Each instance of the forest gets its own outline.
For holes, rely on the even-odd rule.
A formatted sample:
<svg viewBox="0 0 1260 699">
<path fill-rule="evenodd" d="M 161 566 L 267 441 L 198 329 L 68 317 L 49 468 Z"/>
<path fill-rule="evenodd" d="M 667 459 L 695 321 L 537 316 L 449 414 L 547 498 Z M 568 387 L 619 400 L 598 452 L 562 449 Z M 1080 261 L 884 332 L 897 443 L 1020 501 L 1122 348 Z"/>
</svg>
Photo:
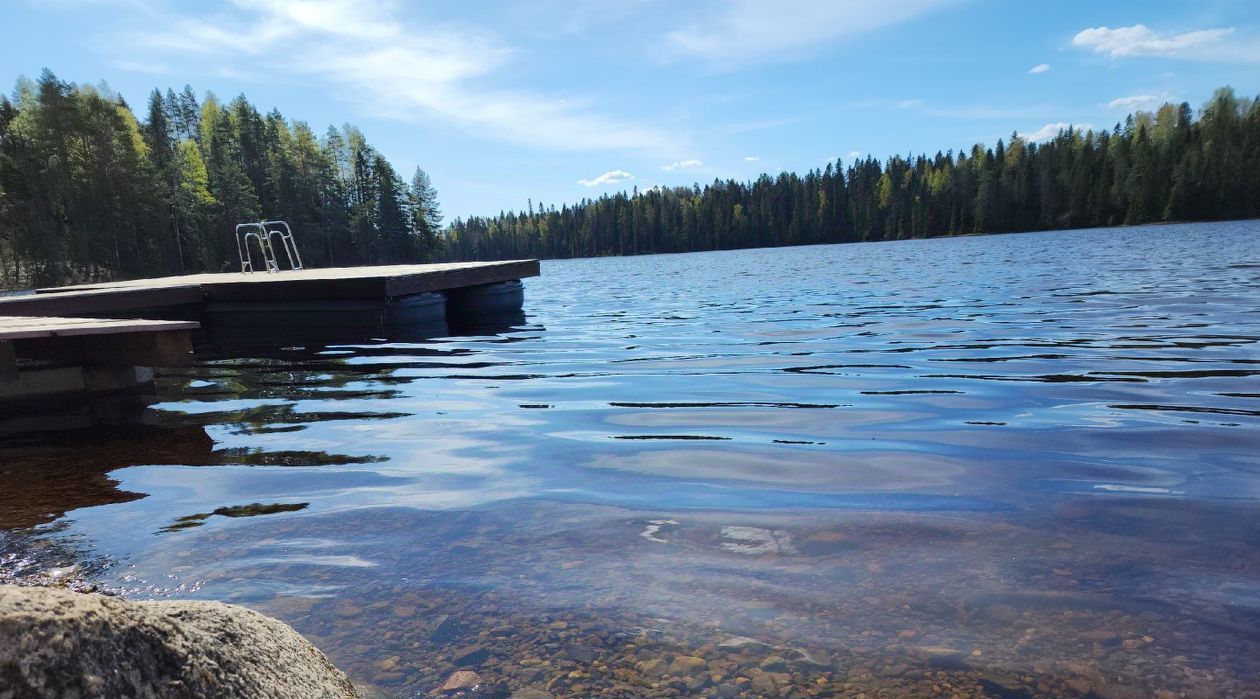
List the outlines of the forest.
<svg viewBox="0 0 1260 699">
<path fill-rule="evenodd" d="M 199 101 L 192 88 L 151 92 L 143 122 L 120 96 L 104 87 L 67 84 L 46 69 L 37 81 L 19 79 L 12 98 L 0 98 L 0 287 L 17 288 L 85 281 L 240 269 L 233 233 L 236 223 L 278 218 L 288 221 L 298 233 L 304 264 L 315 267 L 426 261 L 438 254 L 442 218 L 435 191 L 426 173 L 418 169 L 407 182 L 353 125 L 329 129 L 320 137 L 304 121 L 288 121 L 276 110 L 262 115 L 243 95 L 223 104 L 211 93 Z"/>
<path fill-rule="evenodd" d="M 142 119 L 108 87 L 65 83 L 46 69 L 38 80 L 19 79 L 12 97 L 0 97 L 0 287 L 13 289 L 84 281 L 238 269 L 234 224 L 263 218 L 287 220 L 298 234 L 305 264 L 315 267 L 451 260 L 583 257 L 863 241 L 1260 216 L 1260 102 L 1223 87 L 1196 113 L 1187 102 L 1133 114 L 1108 131 L 1066 129 L 1046 142 L 1030 142 L 1019 135 L 964 151 L 829 163 L 821 170 L 681 187 L 617 193 L 566 205 L 455 220 L 444 229 L 436 191 L 423 169 L 406 181 L 351 124 L 317 133 L 306 123 L 257 109 L 242 95 L 225 104 L 208 92 L 199 100 L 192 88 L 152 92 Z"/>
<path fill-rule="evenodd" d="M 1109 131 L 1064 130 L 1044 143 L 1029 142 L 1017 134 L 990 147 L 977 145 L 966 151 L 909 156 L 830 163 L 823 169 L 800 174 L 763 175 L 753 182 L 715 181 L 702 187 L 660 188 L 608 195 L 559 208 L 543 207 L 453 221 L 446 233 L 443 255 L 449 259 L 561 258 L 881 240 L 1182 221 L 1260 217 L 1260 103 L 1221 87 L 1196 115 L 1188 102 L 1133 114 Z"/>
</svg>

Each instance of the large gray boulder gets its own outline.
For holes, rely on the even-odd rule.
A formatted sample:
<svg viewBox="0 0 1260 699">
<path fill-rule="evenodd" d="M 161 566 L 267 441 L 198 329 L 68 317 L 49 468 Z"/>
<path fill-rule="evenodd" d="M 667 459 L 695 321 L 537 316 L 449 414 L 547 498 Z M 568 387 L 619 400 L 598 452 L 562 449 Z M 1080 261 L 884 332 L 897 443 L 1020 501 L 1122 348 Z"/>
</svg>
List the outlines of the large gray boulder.
<svg viewBox="0 0 1260 699">
<path fill-rule="evenodd" d="M 165 697 L 238 697 L 349 698 L 357 696 L 349 680 L 318 650 L 284 623 L 247 609 L 221 603 L 186 601 L 132 602 L 105 596 L 52 589 L 0 585 L 0 699 L 35 697 L 128 697 L 138 699 Z"/>
</svg>

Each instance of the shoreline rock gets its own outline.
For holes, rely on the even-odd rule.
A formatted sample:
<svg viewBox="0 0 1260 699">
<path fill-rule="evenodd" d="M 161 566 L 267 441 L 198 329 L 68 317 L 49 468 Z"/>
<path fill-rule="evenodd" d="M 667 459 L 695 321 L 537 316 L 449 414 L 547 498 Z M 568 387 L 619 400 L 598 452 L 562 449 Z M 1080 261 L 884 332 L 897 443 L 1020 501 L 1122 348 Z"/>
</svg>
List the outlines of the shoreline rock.
<svg viewBox="0 0 1260 699">
<path fill-rule="evenodd" d="M 243 607 L 213 602 L 191 601 L 132 602 L 113 597 L 46 588 L 0 585 L 0 699 L 27 697 L 253 697 L 349 699 L 359 697 L 349 679 L 316 648 L 286 624 Z"/>
</svg>

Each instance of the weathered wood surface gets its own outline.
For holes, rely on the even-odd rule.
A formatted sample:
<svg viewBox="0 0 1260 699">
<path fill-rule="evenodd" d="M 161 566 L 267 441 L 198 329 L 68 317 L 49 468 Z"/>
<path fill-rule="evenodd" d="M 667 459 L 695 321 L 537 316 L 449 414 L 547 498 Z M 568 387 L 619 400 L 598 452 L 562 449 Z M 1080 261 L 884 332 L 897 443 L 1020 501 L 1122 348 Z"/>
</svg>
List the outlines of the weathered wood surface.
<svg viewBox="0 0 1260 699">
<path fill-rule="evenodd" d="M 199 306 L 214 302 L 307 301 L 342 299 L 387 300 L 415 293 L 445 290 L 539 276 L 538 260 L 312 269 L 278 272 L 200 274 L 39 289 L 33 294 L 0 298 L 0 316 L 70 316 L 89 315 L 142 316 L 163 315 L 154 310 L 179 306 Z"/>
<path fill-rule="evenodd" d="M 107 366 L 175 366 L 187 364 L 192 360 L 191 332 L 201 327 L 197 322 L 148 320 L 47 317 L 0 317 L 0 344 L 8 346 L 14 359 L 58 361 Z"/>
<path fill-rule="evenodd" d="M 91 291 L 111 291 L 134 290 L 157 296 L 168 290 L 188 287 L 201 288 L 207 301 L 315 300 L 320 299 L 375 298 L 385 299 L 410 294 L 471 286 L 539 276 L 538 260 L 511 261 L 379 266 L 289 270 L 269 274 L 264 272 L 201 274 L 41 289 L 37 290 L 37 296 L 50 296 Z"/>
<path fill-rule="evenodd" d="M 188 330 L 155 332 L 127 332 L 110 335 L 63 336 L 16 341 L 16 350 L 19 358 L 43 359 L 98 366 L 131 366 L 154 367 L 186 366 L 194 359 L 191 335 Z"/>
<path fill-rule="evenodd" d="M 159 289 L 139 287 L 133 288 L 84 289 L 59 293 L 40 293 L 15 296 L 0 297 L 0 316 L 63 316 L 116 314 L 127 315 L 136 310 L 202 304 L 205 300 L 205 291 L 198 285 L 166 285 Z"/>
<path fill-rule="evenodd" d="M 33 294 L 0 298 L 0 316 L 106 316 L 114 318 L 201 318 L 208 307 L 251 303 L 261 310 L 267 302 L 343 303 L 350 302 L 379 303 L 382 313 L 396 298 L 422 293 L 464 288 L 537 276 L 540 272 L 538 260 L 313 269 L 276 272 L 201 274 L 40 289 Z M 110 326 L 106 323 L 95 326 L 102 332 Z M 249 313 L 250 309 L 243 306 L 239 313 Z"/>
<path fill-rule="evenodd" d="M 124 319 L 109 319 L 62 317 L 16 317 L 0 316 L 0 341 L 39 338 L 65 337 L 89 335 L 111 335 L 123 333 L 147 333 L 194 330 L 200 327 L 197 322 Z"/>
</svg>

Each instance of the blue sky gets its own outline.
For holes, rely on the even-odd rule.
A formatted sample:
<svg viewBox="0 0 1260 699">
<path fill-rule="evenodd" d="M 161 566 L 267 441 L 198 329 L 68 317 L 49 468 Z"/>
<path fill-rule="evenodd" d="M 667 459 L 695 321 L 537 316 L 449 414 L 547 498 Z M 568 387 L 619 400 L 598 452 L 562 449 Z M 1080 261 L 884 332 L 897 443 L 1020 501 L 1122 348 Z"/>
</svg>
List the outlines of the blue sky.
<svg viewBox="0 0 1260 699">
<path fill-rule="evenodd" d="M 838 158 L 964 148 L 1018 132 L 1037 139 L 1067 124 L 1109 128 L 1131 110 L 1170 100 L 1200 105 L 1216 87 L 1229 84 L 1245 95 L 1260 92 L 1260 4 L 1257 0 L 1032 2 L 1017 0 L 549 0 L 414 2 L 382 0 L 235 0 L 220 3 L 165 0 L 0 0 L 0 78 L 36 77 L 45 66 L 67 81 L 94 83 L 104 80 L 140 109 L 152 87 L 191 85 L 227 99 L 243 92 L 263 111 L 273 107 L 322 131 L 330 124 L 354 123 L 405 174 L 418 165 L 429 171 L 448 217 L 525 208 L 527 201 L 557 205 L 621 189 L 755 177 L 761 172 L 804 171 Z"/>
</svg>

